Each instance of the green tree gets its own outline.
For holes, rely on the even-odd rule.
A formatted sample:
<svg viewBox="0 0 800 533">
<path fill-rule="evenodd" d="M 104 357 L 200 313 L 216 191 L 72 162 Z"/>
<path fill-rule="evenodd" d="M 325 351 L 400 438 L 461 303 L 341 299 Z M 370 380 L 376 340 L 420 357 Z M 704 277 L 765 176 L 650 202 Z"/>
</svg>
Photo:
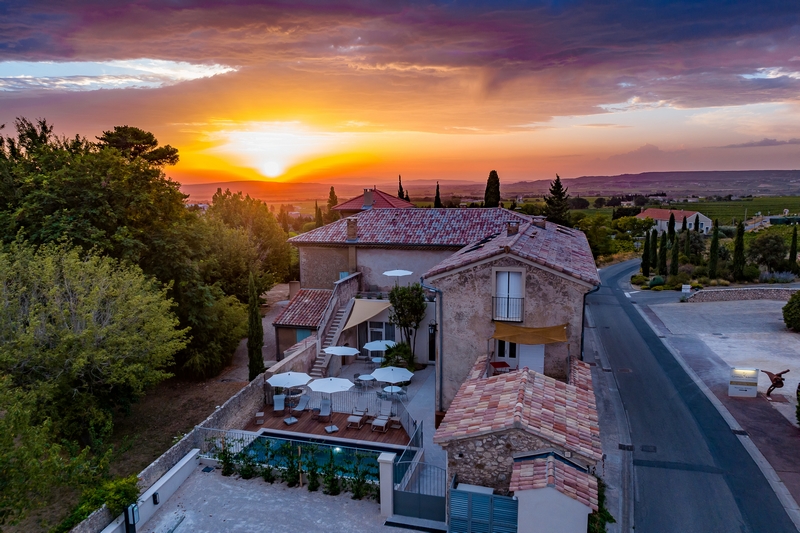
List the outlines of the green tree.
<svg viewBox="0 0 800 533">
<path fill-rule="evenodd" d="M 549 194 L 544 197 L 545 203 L 544 213 L 548 221 L 556 223 L 565 226 L 570 226 L 569 205 L 569 200 L 568 189 L 564 188 L 559 176 L 557 174 L 555 180 L 550 184 Z"/>
<path fill-rule="evenodd" d="M 485 191 L 484 202 L 484 207 L 488 208 L 499 207 L 500 201 L 500 182 L 499 177 L 496 171 L 492 170 L 489 175 Z"/>
<path fill-rule="evenodd" d="M 405 199 L 404 190 L 402 184 L 401 176 L 399 174 L 398 177 L 398 195 L 397 195 L 399 199 Z"/>
<path fill-rule="evenodd" d="M 750 243 L 749 254 L 750 258 L 758 264 L 766 266 L 770 272 L 776 271 L 784 263 L 788 250 L 783 236 L 775 234 L 762 233 Z"/>
<path fill-rule="evenodd" d="M 114 127 L 112 131 L 104 131 L 102 135 L 97 138 L 100 146 L 105 146 L 116 149 L 124 156 L 131 159 L 141 157 L 149 163 L 157 166 L 170 165 L 175 165 L 179 160 L 178 150 L 168 145 L 158 148 L 158 141 L 152 133 L 128 125 Z"/>
<path fill-rule="evenodd" d="M 397 285 L 390 290 L 389 299 L 392 306 L 389 317 L 391 323 L 399 328 L 405 341 L 411 346 L 412 354 L 414 351 L 417 331 L 424 319 L 427 307 L 423 288 L 418 282 L 408 286 L 401 286 Z"/>
<path fill-rule="evenodd" d="M 744 246 L 744 225 L 741 221 L 737 226 L 737 230 L 734 243 L 734 249 L 732 269 L 732 273 L 735 280 L 740 281 L 744 278 L 745 257 Z"/>
<path fill-rule="evenodd" d="M 694 229 L 696 233 L 700 233 L 700 226 L 699 215 L 700 214 L 696 215 L 694 223 Z"/>
<path fill-rule="evenodd" d="M 411 202 L 409 195 L 409 193 L 407 189 L 405 192 L 405 201 L 410 202 Z"/>
<path fill-rule="evenodd" d="M 324 216 L 327 223 L 333 222 L 339 219 L 339 214 L 334 208 L 338 203 L 338 198 L 336 194 L 333 186 L 331 186 L 327 203 L 327 208 L 326 212 Z"/>
<path fill-rule="evenodd" d="M 687 220 L 686 216 L 684 216 L 682 221 L 681 232 L 683 232 L 687 230 L 688 228 L 687 224 Z"/>
<path fill-rule="evenodd" d="M 661 236 L 659 249 L 658 254 L 658 274 L 662 276 L 667 275 L 667 232 L 662 232 Z"/>
<path fill-rule="evenodd" d="M 658 241 L 657 230 L 654 228 L 650 234 L 650 265 L 653 270 L 657 271 L 658 259 Z"/>
<path fill-rule="evenodd" d="M 645 277 L 649 277 L 650 273 L 650 240 L 649 235 L 644 238 L 643 255 L 642 253 L 641 267 L 642 273 Z"/>
<path fill-rule="evenodd" d="M 691 241 L 692 241 L 688 228 L 684 233 L 684 253 L 687 257 L 691 257 L 692 255 Z"/>
<path fill-rule="evenodd" d="M 673 276 L 678 274 L 679 260 L 679 249 L 678 242 L 674 241 L 670 247 L 671 251 L 670 269 L 668 273 Z"/>
<path fill-rule="evenodd" d="M 442 208 L 443 206 L 440 195 L 440 191 L 439 184 L 437 181 L 434 203 L 434 208 Z"/>
<path fill-rule="evenodd" d="M 248 322 L 248 338 L 247 342 L 248 358 L 249 380 L 251 381 L 265 371 L 262 351 L 263 345 L 263 327 L 261 315 L 259 309 L 260 298 L 255 285 L 254 278 L 251 273 L 249 280 Z"/>
<path fill-rule="evenodd" d="M 718 219 L 715 219 L 713 229 L 712 239 L 709 252 L 708 271 L 709 278 L 714 279 L 717 277 L 718 271 L 717 273 L 719 254 L 719 230 Z"/>
<path fill-rule="evenodd" d="M 782 309 L 783 316 L 785 324 L 788 328 L 796 332 L 800 332 L 800 292 L 794 292 L 786 304 Z"/>
<path fill-rule="evenodd" d="M 594 203 L 594 207 L 598 209 L 605 207 L 606 201 L 604 197 L 599 197 L 595 199 Z"/>
<path fill-rule="evenodd" d="M 670 217 L 668 223 L 668 241 L 673 244 L 675 240 L 675 220 L 674 213 L 670 213 Z"/>
<path fill-rule="evenodd" d="M 793 231 L 789 254 L 789 266 L 791 271 L 796 273 L 798 271 L 797 256 L 797 225 L 793 225 Z"/>
<path fill-rule="evenodd" d="M 576 227 L 584 232 L 593 254 L 595 258 L 601 255 L 611 253 L 611 248 L 612 242 L 608 228 L 609 218 L 606 216 L 599 214 L 588 217 L 585 217 L 576 223 Z"/>
<path fill-rule="evenodd" d="M 322 213 L 320 207 L 319 207 L 317 202 L 315 200 L 315 227 L 318 228 L 322 227 L 324 224 Z"/>
<path fill-rule="evenodd" d="M 633 238 L 640 237 L 647 234 L 649 237 L 649 230 L 654 226 L 654 220 L 648 217 L 644 219 L 640 219 L 634 216 L 625 216 L 611 221 L 611 228 L 619 232 L 622 232 L 628 234 Z"/>
<path fill-rule="evenodd" d="M 0 292 L 4 306 L 0 323 L 0 375 L 10 376 L 13 385 L 36 395 L 38 417 L 52 419 L 55 432 L 66 437 L 88 439 L 91 429 L 99 430 L 111 420 L 111 414 L 115 408 L 127 409 L 150 388 L 170 376 L 166 369 L 172 364 L 174 355 L 186 345 L 186 330 L 180 330 L 165 290 L 161 289 L 136 266 L 121 264 L 112 259 L 84 253 L 64 245 L 44 245 L 36 249 L 23 243 L 13 243 L 7 251 L 0 253 Z"/>
</svg>

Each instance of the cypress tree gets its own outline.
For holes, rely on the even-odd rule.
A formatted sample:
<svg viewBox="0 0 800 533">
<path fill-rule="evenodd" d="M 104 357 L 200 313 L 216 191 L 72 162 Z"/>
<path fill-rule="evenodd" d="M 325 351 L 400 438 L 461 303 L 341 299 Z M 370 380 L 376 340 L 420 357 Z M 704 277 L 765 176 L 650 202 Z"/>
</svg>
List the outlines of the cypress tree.
<svg viewBox="0 0 800 533">
<path fill-rule="evenodd" d="M 650 240 L 649 233 L 645 235 L 644 243 L 643 252 L 641 265 L 642 275 L 649 278 L 650 272 Z"/>
<path fill-rule="evenodd" d="M 443 206 L 440 195 L 439 183 L 437 182 L 436 186 L 436 190 L 434 202 L 434 208 L 442 208 Z"/>
<path fill-rule="evenodd" d="M 681 232 L 683 232 L 687 230 L 688 229 L 686 216 L 684 216 L 682 221 L 682 225 Z"/>
<path fill-rule="evenodd" d="M 677 240 L 672 242 L 671 249 L 670 275 L 674 276 L 678 274 L 679 260 L 679 248 Z"/>
<path fill-rule="evenodd" d="M 793 228 L 793 231 L 789 256 L 789 264 L 791 271 L 796 273 L 798 269 L 797 266 L 797 228 L 796 224 Z"/>
<path fill-rule="evenodd" d="M 499 177 L 496 171 L 492 170 L 487 180 L 486 190 L 485 188 L 484 207 L 489 208 L 498 207 L 500 203 L 500 184 Z"/>
<path fill-rule="evenodd" d="M 718 219 L 715 219 L 713 229 L 713 233 L 709 253 L 708 274 L 710 279 L 715 279 L 717 276 L 718 259 L 719 241 L 719 230 Z"/>
<path fill-rule="evenodd" d="M 675 220 L 674 213 L 670 213 L 670 216 L 668 224 L 668 239 L 670 243 L 674 243 L 675 239 Z"/>
<path fill-rule="evenodd" d="M 409 193 L 407 189 L 405 192 L 405 201 L 410 202 Z"/>
<path fill-rule="evenodd" d="M 700 233 L 700 226 L 699 215 L 700 214 L 696 215 L 694 223 L 694 228 L 695 232 Z"/>
<path fill-rule="evenodd" d="M 737 227 L 737 231 L 734 244 L 733 262 L 732 269 L 734 279 L 738 281 L 743 280 L 743 273 L 745 265 L 744 244 L 744 225 L 741 221 Z"/>
<path fill-rule="evenodd" d="M 338 198 L 335 192 L 335 190 L 333 186 L 331 186 L 329 194 L 329 197 L 327 201 L 327 205 L 328 211 L 331 211 L 334 206 L 338 205 Z"/>
<path fill-rule="evenodd" d="M 549 194 L 544 197 L 545 202 L 544 213 L 548 221 L 565 226 L 570 226 L 569 205 L 569 201 L 568 189 L 563 187 L 560 177 L 556 174 L 556 179 L 550 184 Z"/>
<path fill-rule="evenodd" d="M 651 233 L 650 252 L 650 266 L 655 272 L 657 269 L 658 261 L 658 257 L 657 253 L 658 243 L 657 230 L 653 229 Z"/>
<path fill-rule="evenodd" d="M 398 198 L 400 199 L 404 199 L 404 190 L 402 184 L 401 177 L 399 174 L 398 179 Z"/>
<path fill-rule="evenodd" d="M 315 224 L 316 228 L 321 228 L 324 224 L 321 210 L 318 205 L 317 201 L 315 201 Z"/>
<path fill-rule="evenodd" d="M 690 233 L 687 228 L 687 230 L 684 236 L 684 253 L 687 257 L 687 258 L 691 257 L 691 240 Z"/>
<path fill-rule="evenodd" d="M 247 342 L 248 360 L 249 380 L 251 381 L 265 371 L 262 352 L 263 344 L 263 328 L 261 316 L 259 310 L 259 297 L 255 285 L 253 274 L 251 272 L 249 276 L 248 321 L 248 338 Z"/>
<path fill-rule="evenodd" d="M 658 254 L 658 274 L 663 276 L 667 274 L 667 232 L 662 232 Z"/>
</svg>

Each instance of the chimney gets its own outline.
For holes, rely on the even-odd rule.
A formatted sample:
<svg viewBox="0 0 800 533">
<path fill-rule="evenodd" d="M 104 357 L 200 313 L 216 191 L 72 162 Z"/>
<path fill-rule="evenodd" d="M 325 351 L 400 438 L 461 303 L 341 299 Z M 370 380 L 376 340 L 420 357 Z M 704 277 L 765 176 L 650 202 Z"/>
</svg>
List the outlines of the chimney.
<svg viewBox="0 0 800 533">
<path fill-rule="evenodd" d="M 373 195 L 373 189 L 364 189 L 363 199 L 363 209 L 371 209 L 374 202 Z"/>
<path fill-rule="evenodd" d="M 517 234 L 519 230 L 519 222 L 517 221 L 509 221 L 505 224 L 507 224 L 507 236 L 511 237 Z"/>
<path fill-rule="evenodd" d="M 546 218 L 543 216 L 533 216 L 532 219 L 532 224 L 537 227 L 544 229 L 546 229 Z"/>
<path fill-rule="evenodd" d="M 357 229 L 357 220 L 354 216 L 346 219 L 347 225 L 347 242 L 354 242 L 358 240 Z"/>
</svg>

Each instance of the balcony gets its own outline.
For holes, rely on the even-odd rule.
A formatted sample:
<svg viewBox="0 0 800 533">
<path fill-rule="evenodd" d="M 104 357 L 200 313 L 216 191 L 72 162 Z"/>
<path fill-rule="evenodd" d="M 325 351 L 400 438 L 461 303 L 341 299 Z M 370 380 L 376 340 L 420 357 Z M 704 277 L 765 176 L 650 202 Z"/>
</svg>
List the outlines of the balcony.
<svg viewBox="0 0 800 533">
<path fill-rule="evenodd" d="M 522 322 L 524 317 L 524 298 L 502 297 L 493 297 L 493 321 L 518 322 Z"/>
</svg>

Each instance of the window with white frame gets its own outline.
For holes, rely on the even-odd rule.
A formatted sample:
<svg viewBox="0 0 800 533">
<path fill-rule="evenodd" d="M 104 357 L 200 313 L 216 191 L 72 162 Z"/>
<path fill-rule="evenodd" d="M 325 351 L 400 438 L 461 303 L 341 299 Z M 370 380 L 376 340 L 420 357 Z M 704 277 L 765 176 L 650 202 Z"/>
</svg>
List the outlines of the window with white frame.
<svg viewBox="0 0 800 533">
<path fill-rule="evenodd" d="M 494 320 L 505 321 L 515 321 L 519 322 L 523 320 L 524 310 L 524 289 L 523 285 L 524 281 L 522 268 L 517 270 L 494 270 L 493 315 Z"/>
</svg>

